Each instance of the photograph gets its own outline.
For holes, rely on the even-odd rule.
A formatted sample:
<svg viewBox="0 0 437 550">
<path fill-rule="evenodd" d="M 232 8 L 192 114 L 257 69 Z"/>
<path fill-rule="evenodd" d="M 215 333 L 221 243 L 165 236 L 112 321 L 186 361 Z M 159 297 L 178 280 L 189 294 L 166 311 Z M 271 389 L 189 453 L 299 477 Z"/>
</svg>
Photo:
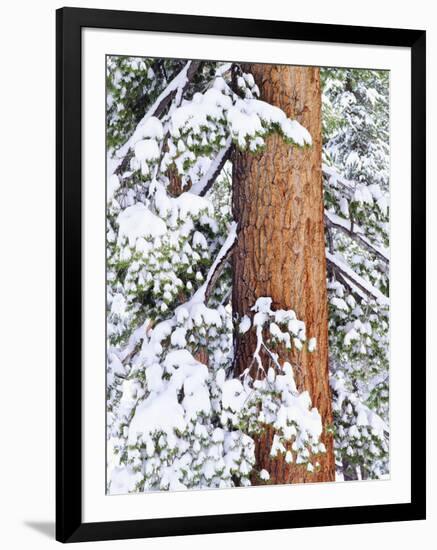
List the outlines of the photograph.
<svg viewBox="0 0 437 550">
<path fill-rule="evenodd" d="M 331 67 L 130 56 L 113 53 L 106 54 L 106 205 L 106 300 L 106 495 L 206 489 L 248 490 L 255 486 L 313 483 L 365 483 L 390 479 L 390 109 L 390 71 L 365 67 Z"/>
</svg>

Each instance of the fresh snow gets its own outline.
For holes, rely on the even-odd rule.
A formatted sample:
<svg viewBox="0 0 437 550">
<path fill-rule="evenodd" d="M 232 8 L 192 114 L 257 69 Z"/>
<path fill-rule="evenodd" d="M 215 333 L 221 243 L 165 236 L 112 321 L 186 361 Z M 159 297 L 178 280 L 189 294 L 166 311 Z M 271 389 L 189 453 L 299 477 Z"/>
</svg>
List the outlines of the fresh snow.
<svg viewBox="0 0 437 550">
<path fill-rule="evenodd" d="M 143 137 L 147 136 L 148 131 L 152 136 L 152 128 L 147 123 L 150 118 L 155 118 L 155 114 L 163 99 L 172 93 L 183 88 L 187 81 L 187 73 L 193 61 L 188 61 L 184 67 L 177 76 L 173 79 L 162 93 L 158 97 L 150 108 L 140 121 L 132 135 L 123 146 L 119 148 L 110 166 L 110 174 L 114 173 L 132 147 Z M 159 133 L 156 132 L 156 124 L 154 137 L 158 137 Z"/>
<path fill-rule="evenodd" d="M 127 208 L 120 213 L 117 219 L 119 227 L 119 243 L 125 236 L 129 242 L 129 246 L 134 247 L 137 239 L 141 237 L 150 238 L 158 237 L 165 234 L 167 230 L 165 222 L 159 217 L 154 214 L 142 203 L 138 203 Z"/>
<path fill-rule="evenodd" d="M 345 219 L 332 212 L 325 210 L 325 216 L 329 223 L 344 230 L 347 234 L 358 237 L 358 241 L 371 250 L 372 250 L 381 258 L 388 262 L 389 260 L 389 252 L 386 248 L 373 244 L 365 235 L 364 229 L 360 226 Z"/>
<path fill-rule="evenodd" d="M 384 306 L 389 306 L 389 299 L 380 291 L 362 277 L 361 277 L 346 264 L 339 256 L 326 251 L 326 257 L 333 265 L 339 269 L 342 274 L 346 277 L 349 282 L 359 289 L 360 293 L 364 293 L 374 299 L 380 304 Z"/>
<path fill-rule="evenodd" d="M 232 64 L 217 64 L 214 71 L 200 71 L 185 94 L 190 61 L 169 84 L 160 82 L 148 59 L 125 59 L 116 68 L 107 98 L 111 142 L 125 144 L 107 157 L 108 288 L 107 295 L 108 326 L 107 375 L 108 491 L 112 494 L 158 490 L 184 490 L 193 488 L 247 486 L 255 479 L 268 483 L 271 474 L 265 469 L 256 470 L 255 441 L 266 425 L 275 431 L 270 453 L 313 473 L 320 466 L 317 455 L 324 452 L 322 419 L 308 392 L 297 388 L 295 378 L 303 352 L 314 353 L 312 361 L 318 361 L 317 340 L 293 310 L 274 309 L 271 296 L 260 296 L 239 319 L 232 312 L 228 266 L 225 262 L 237 238 L 238 228 L 231 215 L 228 167 L 224 168 L 233 148 L 257 154 L 265 148 L 269 134 L 276 133 L 291 147 L 312 145 L 309 132 L 280 109 L 263 102 L 253 76 L 237 68 L 235 92 L 230 86 Z M 388 236 L 388 173 L 384 166 L 384 142 L 364 141 L 356 133 L 361 124 L 370 125 L 383 97 L 378 86 L 361 96 L 346 92 L 339 94 L 340 115 L 357 117 L 357 127 L 350 124 L 333 129 L 335 136 L 324 149 L 325 222 L 329 230 L 328 274 L 330 361 L 337 463 L 344 457 L 362 462 L 372 475 L 381 478 L 386 474 L 389 430 L 387 423 L 388 299 L 386 292 L 389 268 Z M 240 376 L 232 377 L 234 329 L 245 335 L 250 329 L 256 339 L 255 351 Z M 157 99 L 137 123 L 124 120 L 134 92 L 138 70 L 145 77 L 139 94 L 151 93 Z M 293 363 L 282 360 L 286 349 L 294 349 Z M 174 171 L 180 179 L 181 193 L 172 187 Z M 175 74 L 171 59 L 163 62 L 168 74 Z M 359 102 L 367 102 L 371 106 L 365 112 Z M 324 89 L 324 102 L 330 92 Z"/>
<path fill-rule="evenodd" d="M 115 192 L 119 189 L 120 185 L 120 182 L 118 176 L 114 174 L 113 174 L 108 177 L 107 184 L 107 202 L 111 201 L 113 197 Z"/>
<path fill-rule="evenodd" d="M 140 161 L 145 161 L 150 162 L 158 159 L 160 155 L 160 147 L 155 139 L 144 139 L 137 142 L 134 147 L 134 153 L 136 158 Z"/>
<path fill-rule="evenodd" d="M 246 315 L 244 315 L 241 320 L 239 324 L 239 330 L 241 334 L 245 334 L 250 328 L 251 326 L 251 322 L 250 318 Z"/>
<path fill-rule="evenodd" d="M 192 185 L 190 190 L 192 194 L 201 195 L 213 177 L 217 175 L 217 171 L 222 164 L 224 159 L 228 153 L 232 143 L 231 136 L 226 139 L 225 145 L 218 153 L 214 159 L 210 164 L 206 172 L 199 181 Z"/>
</svg>

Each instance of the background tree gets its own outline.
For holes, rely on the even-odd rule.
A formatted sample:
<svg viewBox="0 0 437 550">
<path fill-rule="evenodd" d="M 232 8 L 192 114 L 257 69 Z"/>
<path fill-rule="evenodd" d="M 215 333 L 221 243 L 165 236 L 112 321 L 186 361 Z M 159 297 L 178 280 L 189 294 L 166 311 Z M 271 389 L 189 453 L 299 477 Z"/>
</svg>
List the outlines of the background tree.
<svg viewBox="0 0 437 550">
<path fill-rule="evenodd" d="M 323 81 L 324 160 L 328 274 L 330 313 L 330 358 L 331 382 L 334 393 L 335 437 L 338 470 L 345 474 L 345 479 L 378 478 L 388 473 L 389 398 L 389 250 L 389 214 L 388 210 L 389 176 L 389 73 L 384 71 L 349 69 L 323 69 L 322 73 Z"/>
</svg>

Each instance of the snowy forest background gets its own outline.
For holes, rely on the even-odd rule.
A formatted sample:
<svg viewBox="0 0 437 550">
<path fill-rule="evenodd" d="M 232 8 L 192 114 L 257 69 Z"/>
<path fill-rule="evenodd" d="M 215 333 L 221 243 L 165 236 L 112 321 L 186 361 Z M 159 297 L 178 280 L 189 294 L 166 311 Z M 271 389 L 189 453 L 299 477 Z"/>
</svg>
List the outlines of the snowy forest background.
<svg viewBox="0 0 437 550">
<path fill-rule="evenodd" d="M 292 68 L 203 61 L 107 56 L 107 494 L 149 491 L 382 478 L 389 476 L 389 72 L 371 70 L 326 68 Z M 248 304 L 238 278 L 251 252 L 241 246 L 249 229 L 237 215 L 253 196 L 244 187 L 246 180 L 256 184 L 252 169 L 261 170 L 268 181 L 267 164 L 260 164 L 274 151 L 285 152 L 301 164 L 289 167 L 290 177 L 298 171 L 321 190 L 322 210 L 315 203 L 304 214 L 322 223 L 323 257 L 315 258 L 312 239 L 294 243 L 298 257 L 310 256 L 303 270 L 314 260 L 323 274 L 327 319 L 302 316 L 299 304 L 281 304 L 275 296 L 259 294 Z M 304 95 L 310 99 L 291 115 L 264 97 L 270 93 L 298 105 Z M 307 128 L 304 121 L 319 111 L 321 125 Z M 251 263 L 261 274 L 263 257 L 254 250 Z M 296 87 L 286 91 L 286 80 L 273 77 L 287 74 Z M 320 158 L 319 166 L 305 167 L 306 159 Z M 284 276 L 282 286 L 293 295 L 292 283 Z M 279 225 L 284 221 L 279 213 L 267 223 Z M 290 274 L 295 265 L 290 253 Z M 299 196 L 292 207 L 299 208 Z"/>
</svg>

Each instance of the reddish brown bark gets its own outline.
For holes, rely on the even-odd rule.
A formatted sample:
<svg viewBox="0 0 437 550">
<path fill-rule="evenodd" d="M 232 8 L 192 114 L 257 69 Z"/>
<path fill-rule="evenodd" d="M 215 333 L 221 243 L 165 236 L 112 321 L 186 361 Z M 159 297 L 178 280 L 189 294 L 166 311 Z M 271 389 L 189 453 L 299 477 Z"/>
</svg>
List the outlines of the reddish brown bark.
<svg viewBox="0 0 437 550">
<path fill-rule="evenodd" d="M 299 353 L 280 350 L 280 358 L 299 366 L 294 369 L 298 390 L 308 390 L 314 406 L 318 408 L 324 427 L 323 440 L 328 452 L 319 458 L 321 468 L 313 473 L 307 472 L 305 466 L 285 463 L 284 457 L 271 459 L 270 451 L 273 434 L 271 429 L 256 441 L 257 470 L 264 468 L 270 473 L 272 483 L 288 483 L 332 481 L 335 475 L 332 437 L 325 430 L 332 422 L 331 399 L 328 378 L 328 357 L 326 268 L 324 234 L 324 213 L 321 170 L 321 101 L 319 68 L 251 64 L 244 69 L 252 73 L 260 89 L 262 99 L 283 109 L 289 117 L 297 119 L 311 133 L 313 146 L 302 149 L 287 145 L 279 135 L 268 136 L 265 150 L 259 155 L 235 151 L 233 162 L 233 218 L 239 222 L 239 236 L 233 256 L 233 307 L 235 315 L 242 316 L 248 313 L 258 297 L 271 296 L 274 309 L 293 309 L 306 324 L 307 337 L 317 337 L 317 350 L 310 354 L 306 349 Z M 252 360 L 256 340 L 253 328 L 244 335 L 235 334 L 235 375 L 243 372 Z"/>
</svg>

